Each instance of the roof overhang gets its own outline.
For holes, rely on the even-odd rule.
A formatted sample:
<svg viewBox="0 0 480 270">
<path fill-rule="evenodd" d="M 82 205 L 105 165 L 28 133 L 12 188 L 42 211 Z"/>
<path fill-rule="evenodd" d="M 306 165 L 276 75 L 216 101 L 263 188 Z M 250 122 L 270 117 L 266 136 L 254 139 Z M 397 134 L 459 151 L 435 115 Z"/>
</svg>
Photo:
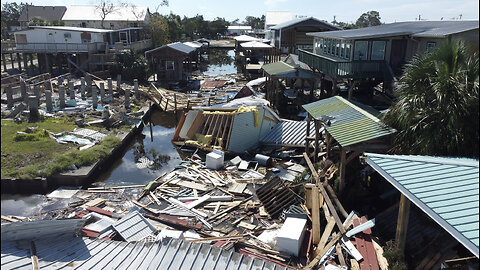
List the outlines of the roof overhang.
<svg viewBox="0 0 480 270">
<path fill-rule="evenodd" d="M 478 258 L 479 256 L 479 248 L 477 247 L 467 238 L 450 224 L 441 217 L 429 207 L 427 206 L 411 192 L 397 181 L 393 177 L 374 161 L 370 157 L 378 156 L 380 154 L 365 153 L 366 159 L 367 164 L 369 165 L 390 183 L 406 197 L 419 208 L 455 238 Z"/>
</svg>

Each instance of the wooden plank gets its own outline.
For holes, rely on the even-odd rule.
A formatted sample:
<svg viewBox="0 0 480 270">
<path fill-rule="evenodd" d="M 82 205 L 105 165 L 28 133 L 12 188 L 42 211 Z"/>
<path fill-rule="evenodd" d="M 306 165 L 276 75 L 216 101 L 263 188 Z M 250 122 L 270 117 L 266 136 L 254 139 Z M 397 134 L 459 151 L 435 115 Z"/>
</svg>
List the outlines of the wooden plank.
<svg viewBox="0 0 480 270">
<path fill-rule="evenodd" d="M 317 183 L 317 185 L 320 189 L 320 190 L 329 209 L 342 235 L 346 233 L 345 229 L 343 226 L 343 224 L 340 219 L 337 212 L 332 203 L 325 189 L 322 184 L 317 172 L 316 171 L 309 157 L 304 152 L 304 157 Z"/>
<path fill-rule="evenodd" d="M 186 181 L 181 180 L 175 184 L 177 185 L 193 189 L 195 189 L 203 191 L 207 191 L 208 189 L 209 188 L 205 185 L 197 183 Z"/>
<path fill-rule="evenodd" d="M 254 230 L 256 227 L 257 226 L 252 224 L 242 221 L 236 226 L 240 227 L 245 228 L 249 230 Z"/>
<path fill-rule="evenodd" d="M 338 242 L 336 245 L 336 253 L 339 260 L 341 266 L 347 266 L 346 263 L 344 255 L 343 257 L 342 248 L 341 246 Z"/>
<path fill-rule="evenodd" d="M 317 186 L 313 186 L 311 190 L 312 211 L 312 223 L 313 239 L 313 243 L 317 245 L 320 241 L 321 234 L 320 219 L 320 213 L 319 194 Z"/>
<path fill-rule="evenodd" d="M 227 150 L 228 150 L 230 139 L 232 129 L 234 124 L 234 120 L 235 114 L 233 114 L 232 117 L 230 124 L 229 131 L 227 137 L 226 145 L 224 149 Z"/>
<path fill-rule="evenodd" d="M 320 260 L 332 246 L 336 244 L 338 241 L 343 235 L 344 234 L 339 233 L 323 248 L 307 266 L 302 269 L 306 270 L 310 270 L 312 269 L 318 264 Z"/>
<path fill-rule="evenodd" d="M 329 218 L 326 226 L 324 231 L 318 244 L 317 249 L 322 250 L 327 242 L 330 236 L 335 225 L 335 221 L 332 216 L 331 218 Z"/>
<path fill-rule="evenodd" d="M 108 200 L 101 198 L 96 198 L 86 203 L 81 206 L 83 208 L 85 208 L 93 206 L 97 206 L 102 204 L 106 201 Z"/>
<path fill-rule="evenodd" d="M 211 196 L 207 194 L 208 195 L 205 195 L 194 201 L 186 205 L 188 209 L 191 209 L 210 199 Z"/>
<path fill-rule="evenodd" d="M 245 189 L 247 185 L 247 183 L 233 183 L 235 184 L 231 184 L 228 190 L 229 192 L 237 194 L 242 194 Z"/>
<path fill-rule="evenodd" d="M 21 221 L 15 218 L 8 217 L 3 215 L 1 215 L 1 219 L 11 222 L 16 222 Z"/>
</svg>

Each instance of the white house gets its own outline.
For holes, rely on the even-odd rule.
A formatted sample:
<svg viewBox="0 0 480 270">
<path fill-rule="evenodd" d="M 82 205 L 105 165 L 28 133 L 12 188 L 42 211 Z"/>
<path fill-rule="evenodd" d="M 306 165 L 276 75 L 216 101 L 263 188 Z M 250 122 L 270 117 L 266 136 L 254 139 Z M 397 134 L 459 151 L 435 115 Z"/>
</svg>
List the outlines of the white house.
<svg viewBox="0 0 480 270">
<path fill-rule="evenodd" d="M 150 23 L 150 15 L 148 7 L 132 6 L 113 6 L 112 11 L 107 14 L 103 13 L 99 7 L 94 5 L 73 5 L 68 7 L 62 18 L 66 26 L 96 28 L 115 29 L 119 29 L 131 27 L 141 27 Z M 102 28 L 102 17 L 105 15 Z"/>
<path fill-rule="evenodd" d="M 233 26 L 228 26 L 227 33 L 227 35 L 236 35 L 234 36 L 244 35 L 249 33 L 253 31 L 252 30 L 251 26 L 237 25 L 231 25 Z"/>
</svg>

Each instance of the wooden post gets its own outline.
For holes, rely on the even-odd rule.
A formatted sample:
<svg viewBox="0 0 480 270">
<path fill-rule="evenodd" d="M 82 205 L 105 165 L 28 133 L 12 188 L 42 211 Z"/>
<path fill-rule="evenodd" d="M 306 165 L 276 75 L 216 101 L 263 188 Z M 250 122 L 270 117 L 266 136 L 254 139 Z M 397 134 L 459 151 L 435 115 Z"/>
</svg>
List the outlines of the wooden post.
<svg viewBox="0 0 480 270">
<path fill-rule="evenodd" d="M 313 243 L 317 245 L 320 241 L 321 234 L 320 221 L 320 208 L 319 195 L 319 191 L 317 187 L 313 185 L 311 194 L 312 202 L 312 223 L 313 239 Z"/>
<path fill-rule="evenodd" d="M 174 94 L 174 111 L 176 115 L 177 113 L 177 97 L 175 92 Z"/>
<path fill-rule="evenodd" d="M 314 158 L 314 162 L 317 162 L 318 156 L 319 141 L 319 137 L 320 121 L 316 120 L 314 120 L 315 128 L 315 141 Z"/>
<path fill-rule="evenodd" d="M 14 69 L 14 62 L 13 55 L 14 54 L 10 53 L 10 58 L 11 62 L 12 70 Z"/>
<path fill-rule="evenodd" d="M 340 161 L 340 170 L 339 168 L 340 174 L 339 193 L 343 193 L 342 192 L 345 186 L 345 179 L 346 155 L 346 149 L 345 151 L 342 147 L 341 150 L 340 156 L 341 154 Z"/>
<path fill-rule="evenodd" d="M 355 86 L 355 82 L 353 81 L 352 81 L 349 86 L 348 93 L 348 100 L 351 100 L 353 92 L 354 86 Z"/>
<path fill-rule="evenodd" d="M 307 117 L 306 135 L 305 143 L 306 142 L 305 148 L 305 152 L 306 152 L 308 156 L 309 154 L 309 139 L 308 139 L 310 135 L 310 128 L 311 120 L 312 118 L 310 114 L 308 114 Z"/>
<path fill-rule="evenodd" d="M 330 158 L 331 144 L 331 136 L 328 132 L 328 131 L 325 130 L 326 138 L 325 137 L 326 141 L 326 158 Z"/>
<path fill-rule="evenodd" d="M 5 73 L 7 71 L 6 60 L 5 54 L 2 53 L 2 60 Z"/>
<path fill-rule="evenodd" d="M 410 199 L 406 198 L 404 194 L 401 194 L 399 208 L 397 223 L 396 236 L 396 244 L 399 249 L 403 252 L 404 252 L 406 242 L 406 238 L 408 226 L 410 211 Z"/>
</svg>

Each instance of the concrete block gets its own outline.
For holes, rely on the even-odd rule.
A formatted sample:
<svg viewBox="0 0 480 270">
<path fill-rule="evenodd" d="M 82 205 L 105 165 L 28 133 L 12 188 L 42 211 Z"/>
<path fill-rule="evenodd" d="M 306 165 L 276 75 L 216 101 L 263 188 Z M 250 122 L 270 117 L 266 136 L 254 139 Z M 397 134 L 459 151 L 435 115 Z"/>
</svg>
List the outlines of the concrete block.
<svg viewBox="0 0 480 270">
<path fill-rule="evenodd" d="M 278 251 L 293 255 L 298 257 L 305 234 L 305 229 L 307 221 L 306 219 L 288 217 L 285 221 L 283 225 L 278 234 L 277 239 L 276 247 Z"/>
</svg>

